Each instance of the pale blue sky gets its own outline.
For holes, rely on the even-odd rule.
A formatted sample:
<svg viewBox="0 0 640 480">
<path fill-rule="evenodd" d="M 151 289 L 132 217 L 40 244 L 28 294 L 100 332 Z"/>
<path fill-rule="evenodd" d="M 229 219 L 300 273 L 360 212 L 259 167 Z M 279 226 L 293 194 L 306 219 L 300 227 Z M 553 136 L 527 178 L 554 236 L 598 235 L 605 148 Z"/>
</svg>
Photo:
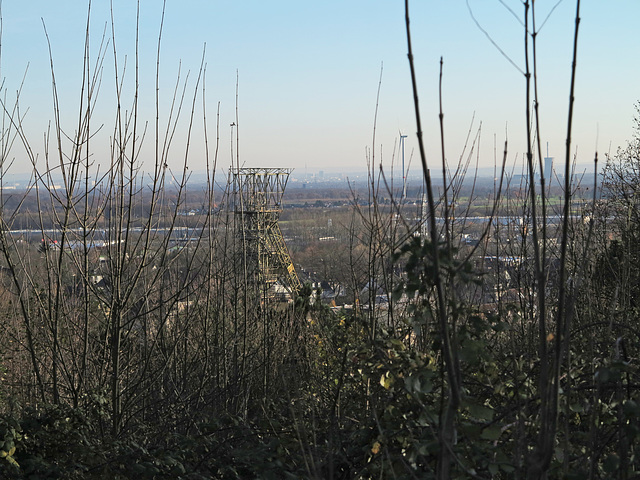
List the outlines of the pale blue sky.
<svg viewBox="0 0 640 480">
<path fill-rule="evenodd" d="M 161 55 L 161 115 L 166 116 L 180 62 L 183 80 L 188 70 L 194 85 L 205 43 L 207 115 L 210 145 L 215 142 L 216 110 L 220 101 L 220 167 L 230 165 L 230 123 L 235 121 L 236 70 L 239 76 L 239 107 L 240 161 L 247 166 L 275 166 L 324 171 L 364 169 L 372 146 L 373 123 L 381 64 L 383 68 L 375 147 L 375 160 L 390 166 L 400 130 L 407 135 L 406 155 L 417 149 L 402 2 L 374 0 L 276 1 L 167 0 Z M 452 164 L 459 159 L 474 114 L 473 131 L 483 122 L 479 151 L 481 167 L 494 164 L 494 137 L 500 153 L 508 129 L 510 164 L 519 162 L 525 149 L 524 78 L 498 51 L 474 23 L 464 0 L 412 1 L 412 34 L 427 151 L 434 168 L 440 158 L 438 119 L 438 85 L 439 57 L 444 56 L 444 102 L 447 157 Z M 640 99 L 640 34 L 636 26 L 640 13 L 638 0 L 582 1 L 573 146 L 580 164 L 590 162 L 596 146 L 601 157 L 627 142 L 633 131 L 634 104 Z M 72 0 L 31 0 L 27 9 L 24 2 L 5 0 L 2 4 L 3 27 L 1 64 L 7 100 L 10 104 L 29 64 L 20 103 L 22 112 L 28 111 L 24 123 L 34 151 L 44 152 L 42 137 L 52 113 L 50 70 L 43 21 L 51 41 L 64 125 L 70 133 L 76 128 L 87 2 Z M 557 7 L 539 34 L 539 72 L 543 142 L 549 142 L 551 155 L 562 159 L 564 154 L 575 1 L 564 0 Z M 155 57 L 162 2 L 147 0 L 141 4 L 140 59 L 141 80 L 140 119 L 154 123 Z M 477 19 L 519 67 L 524 68 L 522 26 L 498 0 L 468 0 Z M 108 161 L 108 139 L 113 130 L 114 104 L 113 56 L 111 46 L 105 60 L 100 97 L 93 125 L 105 124 L 94 140 L 94 158 L 102 164 Z M 129 60 L 125 106 L 132 103 L 135 1 L 113 0 L 119 66 Z M 91 31 L 92 54 L 96 54 L 105 24 L 110 28 L 108 1 L 93 1 Z M 190 155 L 190 167 L 196 171 L 204 166 L 200 102 Z M 171 165 L 176 168 L 184 154 L 184 139 L 193 89 L 171 152 Z M 539 24 L 557 2 L 540 0 L 536 4 Z M 13 171 L 28 170 L 22 150 L 15 145 Z M 503 0 L 521 17 L 523 8 L 519 0 Z M 152 160 L 151 136 L 143 153 L 145 162 Z"/>
</svg>

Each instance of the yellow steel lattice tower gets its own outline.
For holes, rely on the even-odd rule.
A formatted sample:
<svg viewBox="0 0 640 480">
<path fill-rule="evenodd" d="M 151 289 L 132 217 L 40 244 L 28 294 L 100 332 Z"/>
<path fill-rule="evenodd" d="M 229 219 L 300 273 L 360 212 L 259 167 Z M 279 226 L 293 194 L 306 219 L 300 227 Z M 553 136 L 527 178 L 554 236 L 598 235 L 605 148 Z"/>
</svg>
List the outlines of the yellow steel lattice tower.
<svg viewBox="0 0 640 480">
<path fill-rule="evenodd" d="M 232 168 L 234 201 L 234 212 L 238 221 L 238 237 L 242 243 L 249 274 L 249 281 L 254 281 L 268 290 L 277 282 L 292 293 L 297 292 L 301 286 L 278 223 L 279 216 L 282 210 L 282 198 L 291 170 L 282 168 Z"/>
</svg>

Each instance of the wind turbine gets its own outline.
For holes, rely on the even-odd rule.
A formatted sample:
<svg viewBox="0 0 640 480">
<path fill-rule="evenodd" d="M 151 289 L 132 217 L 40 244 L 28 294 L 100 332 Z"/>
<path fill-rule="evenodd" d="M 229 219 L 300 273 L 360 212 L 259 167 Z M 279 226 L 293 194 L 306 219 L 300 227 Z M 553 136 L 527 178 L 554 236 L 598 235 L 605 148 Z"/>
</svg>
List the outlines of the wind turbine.
<svg viewBox="0 0 640 480">
<path fill-rule="evenodd" d="M 406 178 L 405 167 L 404 146 L 404 139 L 408 136 L 406 135 L 402 135 L 400 131 L 400 142 L 402 150 L 402 165 L 403 187 L 402 196 L 401 200 L 404 200 L 406 197 Z"/>
</svg>

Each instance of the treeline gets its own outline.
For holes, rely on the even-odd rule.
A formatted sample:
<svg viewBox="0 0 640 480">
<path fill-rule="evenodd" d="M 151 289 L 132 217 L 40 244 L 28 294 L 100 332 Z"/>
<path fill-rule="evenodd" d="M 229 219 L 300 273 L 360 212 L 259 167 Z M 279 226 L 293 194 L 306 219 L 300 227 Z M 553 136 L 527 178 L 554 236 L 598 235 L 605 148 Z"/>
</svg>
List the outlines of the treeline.
<svg viewBox="0 0 640 480">
<path fill-rule="evenodd" d="M 112 189 L 101 193 L 107 201 L 90 207 L 91 192 L 76 190 L 73 196 L 50 190 L 48 199 L 59 208 L 57 229 L 64 233 L 56 245 L 45 249 L 9 234 L 11 214 L 5 207 L 0 242 L 2 256 L 1 335 L 2 475 L 8 478 L 341 478 L 536 478 L 536 471 L 553 478 L 630 478 L 640 467 L 635 454 L 639 423 L 637 351 L 639 339 L 636 323 L 640 291 L 638 179 L 631 173 L 640 160 L 637 138 L 609 160 L 601 186 L 607 200 L 592 199 L 581 215 L 570 215 L 560 226 L 533 216 L 534 204 L 505 195 L 494 200 L 524 220 L 508 224 L 486 223 L 479 242 L 469 246 L 462 241 L 466 218 L 447 213 L 443 224 L 419 225 L 403 220 L 400 210 L 378 208 L 375 200 L 384 184 L 372 174 L 372 203 L 341 219 L 342 246 L 306 256 L 338 277 L 354 301 L 354 309 L 331 310 L 307 284 L 290 303 L 274 302 L 259 286 L 247 280 L 251 275 L 233 216 L 222 212 L 199 218 L 201 237 L 180 245 L 156 228 L 156 211 L 173 211 L 173 227 L 180 227 L 179 202 L 163 200 L 162 187 L 154 191 L 153 211 L 129 229 L 138 198 L 130 180 L 113 172 Z M 76 209 L 67 198 L 87 202 L 87 209 Z M 537 209 L 545 205 L 545 194 L 535 193 Z M 98 221 L 107 205 L 117 214 Z M 97 221 L 107 236 L 96 239 Z M 563 254 L 562 229 L 568 232 Z"/>
</svg>

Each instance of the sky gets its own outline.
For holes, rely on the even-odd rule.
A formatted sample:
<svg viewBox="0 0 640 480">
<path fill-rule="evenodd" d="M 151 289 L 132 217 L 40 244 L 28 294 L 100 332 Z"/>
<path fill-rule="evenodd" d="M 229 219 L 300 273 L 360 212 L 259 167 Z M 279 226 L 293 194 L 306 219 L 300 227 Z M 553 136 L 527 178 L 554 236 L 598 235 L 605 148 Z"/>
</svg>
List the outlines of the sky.
<svg viewBox="0 0 640 480">
<path fill-rule="evenodd" d="M 162 145 L 172 109 L 174 117 L 185 84 L 184 101 L 167 156 L 168 166 L 178 171 L 186 158 L 193 172 L 213 163 L 217 144 L 217 165 L 226 170 L 236 153 L 241 166 L 295 168 L 297 172 L 353 172 L 381 163 L 387 171 L 400 172 L 399 136 L 405 134 L 405 168 L 418 173 L 417 141 L 404 18 L 404 2 L 384 0 L 326 0 L 319 2 L 280 0 L 166 0 L 159 54 L 159 127 Z M 526 142 L 523 5 L 519 0 L 410 1 L 411 30 L 427 159 L 431 168 L 440 169 L 439 86 L 440 57 L 443 61 L 442 101 L 444 116 L 445 154 L 450 167 L 461 161 L 488 168 L 501 161 L 504 142 L 508 141 L 508 169 L 521 169 Z M 43 140 L 55 117 L 48 35 L 58 97 L 60 123 L 65 135 L 72 136 L 78 124 L 89 3 L 78 0 L 31 0 L 27 9 L 23 1 L 2 1 L 2 37 L 0 67 L 5 108 L 11 112 L 18 90 L 22 126 L 40 171 L 54 148 Z M 636 25 L 640 12 L 638 0 L 586 1 L 581 4 L 571 156 L 580 164 L 589 164 L 597 151 L 601 160 L 631 139 L 634 129 L 635 104 L 640 100 L 640 35 Z M 90 145 L 95 167 L 108 164 L 117 105 L 116 80 L 122 83 L 121 108 L 131 112 L 134 99 L 136 35 L 136 1 L 112 0 L 113 23 L 108 0 L 93 1 L 89 17 L 89 55 L 92 67 L 99 63 L 99 90 L 91 122 L 94 132 Z M 538 0 L 536 4 L 538 88 L 543 154 L 548 149 L 557 166 L 564 161 L 576 1 Z M 138 44 L 139 84 L 138 125 L 148 125 L 139 157 L 143 170 L 151 168 L 155 157 L 156 73 L 163 2 L 148 0 L 140 2 Z M 14 173 L 28 172 L 32 168 L 21 142 L 14 143 L 5 163 Z M 108 43 L 102 62 L 98 62 L 102 38 Z M 62 139 L 65 153 L 71 152 L 70 142 Z M 204 124 L 207 132 L 208 158 L 205 149 Z M 177 83 L 179 94 L 172 104 Z"/>
</svg>

